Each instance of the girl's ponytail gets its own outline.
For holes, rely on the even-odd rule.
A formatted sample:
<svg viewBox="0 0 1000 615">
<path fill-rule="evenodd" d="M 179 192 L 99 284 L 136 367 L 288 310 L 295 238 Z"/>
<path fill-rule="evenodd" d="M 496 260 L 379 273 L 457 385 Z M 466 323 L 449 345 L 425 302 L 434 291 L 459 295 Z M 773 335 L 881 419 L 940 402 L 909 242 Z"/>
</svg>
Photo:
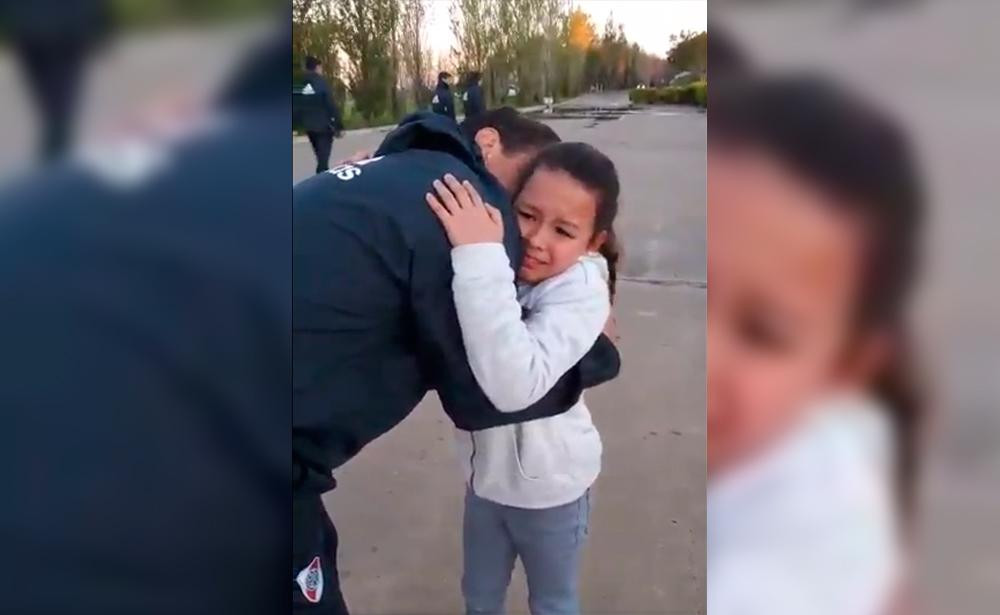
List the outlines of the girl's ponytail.
<svg viewBox="0 0 1000 615">
<path fill-rule="evenodd" d="M 618 265 L 621 257 L 621 253 L 616 232 L 613 227 L 606 229 L 607 235 L 605 241 L 598 252 L 606 259 L 609 274 L 608 279 L 609 293 L 612 304 L 614 303 L 616 292 Z"/>
</svg>

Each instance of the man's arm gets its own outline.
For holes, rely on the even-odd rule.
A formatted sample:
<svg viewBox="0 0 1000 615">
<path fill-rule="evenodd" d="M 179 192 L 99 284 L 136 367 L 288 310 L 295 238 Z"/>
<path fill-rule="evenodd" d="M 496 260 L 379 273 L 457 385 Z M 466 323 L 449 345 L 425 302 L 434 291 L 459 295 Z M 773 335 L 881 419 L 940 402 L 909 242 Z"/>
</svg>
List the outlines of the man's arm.
<svg viewBox="0 0 1000 615">
<path fill-rule="evenodd" d="M 594 343 L 608 319 L 610 309 L 607 284 L 592 264 L 583 262 L 547 286 L 529 315 L 522 317 L 522 308 L 517 299 L 514 273 L 502 243 L 480 243 L 458 246 L 452 250 L 452 261 L 455 274 L 453 284 L 454 298 L 469 364 L 480 386 L 499 410 L 509 412 L 518 411 L 541 399 L 560 377 L 580 361 Z"/>
<path fill-rule="evenodd" d="M 575 405 L 585 388 L 596 386 L 616 377 L 620 369 L 620 357 L 614 344 L 603 334 L 579 363 L 563 375 L 541 399 L 522 410 L 514 412 L 502 412 L 496 408 L 478 385 L 467 359 L 451 289 L 450 247 L 444 242 L 435 244 L 414 252 L 412 269 L 415 274 L 411 290 L 412 316 L 416 333 L 414 341 L 419 351 L 421 367 L 430 386 L 436 389 L 446 412 L 458 428 L 469 430 L 478 430 L 558 415 Z"/>
</svg>

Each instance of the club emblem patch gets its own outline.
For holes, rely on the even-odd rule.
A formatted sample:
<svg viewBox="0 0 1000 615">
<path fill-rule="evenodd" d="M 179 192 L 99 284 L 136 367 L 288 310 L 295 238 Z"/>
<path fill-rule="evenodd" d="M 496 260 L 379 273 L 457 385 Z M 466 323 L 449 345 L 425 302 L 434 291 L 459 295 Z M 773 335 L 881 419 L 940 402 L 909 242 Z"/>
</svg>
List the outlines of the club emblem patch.
<svg viewBox="0 0 1000 615">
<path fill-rule="evenodd" d="M 319 556 L 313 558 L 309 565 L 298 573 L 296 579 L 301 591 L 307 600 L 311 603 L 317 603 L 321 600 L 323 589 L 323 579 Z"/>
</svg>

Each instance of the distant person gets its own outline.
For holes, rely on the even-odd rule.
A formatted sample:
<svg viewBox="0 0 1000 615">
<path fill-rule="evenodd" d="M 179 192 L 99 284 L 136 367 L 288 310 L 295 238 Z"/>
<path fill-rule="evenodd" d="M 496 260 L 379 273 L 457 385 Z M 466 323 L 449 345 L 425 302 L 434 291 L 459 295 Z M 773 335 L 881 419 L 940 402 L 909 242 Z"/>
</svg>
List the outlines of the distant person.
<svg viewBox="0 0 1000 615">
<path fill-rule="evenodd" d="M 742 49 L 727 30 L 714 26 L 708 41 L 708 52 L 709 62 L 708 71 L 712 72 L 715 77 L 729 77 L 735 75 L 746 75 L 754 70 L 753 62 L 747 55 L 744 49 Z"/>
<path fill-rule="evenodd" d="M 559 143 L 544 148 L 523 173 L 513 203 L 525 258 L 515 272 L 502 243 L 505 232 L 500 214 L 472 188 L 447 176 L 427 198 L 452 242 L 453 293 L 464 346 L 478 384 L 498 409 L 511 412 L 541 399 L 589 350 L 605 330 L 613 302 L 619 253 L 613 224 L 619 209 L 620 182 L 612 160 L 585 143 Z M 457 453 L 467 482 L 463 534 L 464 570 L 461 584 L 467 613 L 502 613 L 514 563 L 520 558 L 526 574 L 531 615 L 579 614 L 579 567 L 590 518 L 590 490 L 601 469 L 602 442 L 582 396 L 567 413 L 516 425 L 505 425 L 474 432 L 456 430 Z"/>
<path fill-rule="evenodd" d="M 452 75 L 445 71 L 441 71 L 438 76 L 438 81 L 432 101 L 432 111 L 450 118 L 456 121 L 456 116 L 452 91 L 451 86 Z"/>
<path fill-rule="evenodd" d="M 86 67 L 95 50 L 107 35 L 111 25 L 111 10 L 108 0 L 0 0 L 0 27 L 6 28 L 14 52 L 26 79 L 32 102 L 36 107 L 41 126 L 39 154 L 43 160 L 50 160 L 63 154 L 70 145 L 73 137 L 75 117 Z"/>
<path fill-rule="evenodd" d="M 486 108 L 481 85 L 481 73 L 477 71 L 473 71 L 468 74 L 466 85 L 466 89 L 463 95 L 464 109 L 464 114 L 466 119 L 475 117 L 485 112 Z"/>
<path fill-rule="evenodd" d="M 301 115 L 303 127 L 306 131 L 317 161 L 316 174 L 328 170 L 334 137 L 342 131 L 342 120 L 328 84 L 323 75 L 323 66 L 317 58 L 309 56 L 305 61 L 305 84 L 302 91 Z"/>
</svg>

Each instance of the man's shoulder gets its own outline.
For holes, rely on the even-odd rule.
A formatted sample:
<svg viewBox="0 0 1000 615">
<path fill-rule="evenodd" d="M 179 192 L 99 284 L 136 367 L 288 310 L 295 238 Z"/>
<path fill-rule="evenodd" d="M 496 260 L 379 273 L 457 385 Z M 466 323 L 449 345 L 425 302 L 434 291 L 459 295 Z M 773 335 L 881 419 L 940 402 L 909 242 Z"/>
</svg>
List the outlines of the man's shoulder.
<svg viewBox="0 0 1000 615">
<path fill-rule="evenodd" d="M 402 152 L 376 156 L 366 160 L 341 164 L 301 182 L 293 187 L 293 202 L 295 208 L 310 207 L 332 208 L 338 205 L 350 204 L 370 210 L 374 214 L 407 219 L 433 217 L 425 201 L 425 194 L 432 189 L 432 182 L 449 173 L 462 180 L 469 180 L 491 204 L 503 206 L 507 197 L 493 182 L 486 182 L 459 159 L 446 152 L 429 150 L 408 150 Z"/>
</svg>

